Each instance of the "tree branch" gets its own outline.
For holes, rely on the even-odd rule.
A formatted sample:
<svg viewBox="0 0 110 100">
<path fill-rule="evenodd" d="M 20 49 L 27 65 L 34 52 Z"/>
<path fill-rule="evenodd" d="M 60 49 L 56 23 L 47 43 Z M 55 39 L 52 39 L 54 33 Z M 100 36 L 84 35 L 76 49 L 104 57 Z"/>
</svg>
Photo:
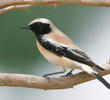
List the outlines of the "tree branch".
<svg viewBox="0 0 110 100">
<path fill-rule="evenodd" d="M 110 0 L 0 0 L 0 14 L 6 13 L 7 12 L 11 10 L 19 9 L 23 9 L 26 8 L 24 9 L 34 6 L 45 6 L 43 5 L 48 6 L 51 5 L 49 6 L 64 5 L 78 5 L 93 6 L 98 6 L 102 7 L 102 6 L 106 7 L 110 7 Z"/>
<path fill-rule="evenodd" d="M 0 9 L 0 14 L 2 14 L 12 10 L 16 10 L 21 9 L 26 10 L 31 7 L 33 6 L 28 4 L 26 5 L 17 5 L 6 7 L 2 9 Z"/>
<path fill-rule="evenodd" d="M 34 88 L 47 90 L 54 89 L 60 89 L 71 88 L 76 85 L 89 81 L 95 79 L 94 77 L 84 72 L 79 72 L 81 73 L 76 74 L 73 76 L 69 76 L 57 78 L 46 78 L 38 76 L 28 75 L 18 74 L 14 74 L 0 73 L 0 86 L 10 86 L 23 87 Z M 108 62 L 107 63 L 107 64 L 100 66 L 106 70 L 107 71 L 101 72 L 100 73 L 101 75 L 105 75 L 110 74 L 110 61 Z"/>
</svg>

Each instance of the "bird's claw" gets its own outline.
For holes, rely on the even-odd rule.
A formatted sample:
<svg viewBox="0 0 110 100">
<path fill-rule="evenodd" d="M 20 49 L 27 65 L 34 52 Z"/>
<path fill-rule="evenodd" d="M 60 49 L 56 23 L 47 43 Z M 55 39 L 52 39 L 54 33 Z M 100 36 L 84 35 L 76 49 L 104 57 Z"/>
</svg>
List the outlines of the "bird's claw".
<svg viewBox="0 0 110 100">
<path fill-rule="evenodd" d="M 62 76 L 60 77 L 72 76 L 74 75 L 71 73 L 66 73 L 68 74 Z"/>
</svg>

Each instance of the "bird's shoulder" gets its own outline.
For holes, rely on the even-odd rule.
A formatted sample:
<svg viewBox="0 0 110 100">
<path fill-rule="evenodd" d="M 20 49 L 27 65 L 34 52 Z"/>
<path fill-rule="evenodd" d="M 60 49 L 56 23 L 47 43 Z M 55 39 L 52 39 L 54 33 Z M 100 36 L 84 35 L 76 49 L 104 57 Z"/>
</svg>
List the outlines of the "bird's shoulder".
<svg viewBox="0 0 110 100">
<path fill-rule="evenodd" d="M 67 46 L 70 46 L 71 48 L 75 48 L 79 50 L 81 50 L 68 36 L 59 30 L 56 30 L 54 31 L 50 34 L 47 35 L 47 37 L 51 39 L 57 43 Z"/>
</svg>

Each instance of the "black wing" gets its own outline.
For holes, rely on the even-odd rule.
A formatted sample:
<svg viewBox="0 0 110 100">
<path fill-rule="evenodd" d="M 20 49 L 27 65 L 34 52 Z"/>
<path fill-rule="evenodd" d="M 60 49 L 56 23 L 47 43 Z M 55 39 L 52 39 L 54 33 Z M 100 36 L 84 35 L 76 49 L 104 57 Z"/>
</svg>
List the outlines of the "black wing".
<svg viewBox="0 0 110 100">
<path fill-rule="evenodd" d="M 74 49 L 70 47 L 66 47 L 62 45 L 56 43 L 45 39 L 42 38 L 44 37 L 39 37 L 38 40 L 41 45 L 48 50 L 59 56 L 63 56 L 69 58 L 69 59 L 77 61 L 81 63 L 86 64 L 92 67 L 92 68 L 96 68 L 103 71 L 104 69 L 94 63 L 88 56 L 88 55 L 81 51 Z"/>
</svg>

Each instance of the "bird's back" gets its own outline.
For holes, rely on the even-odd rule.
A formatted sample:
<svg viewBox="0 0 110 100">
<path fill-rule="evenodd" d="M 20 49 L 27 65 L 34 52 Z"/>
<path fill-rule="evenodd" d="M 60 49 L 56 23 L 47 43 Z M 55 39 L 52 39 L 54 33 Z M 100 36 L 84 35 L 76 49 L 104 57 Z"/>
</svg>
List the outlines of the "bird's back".
<svg viewBox="0 0 110 100">
<path fill-rule="evenodd" d="M 74 49 L 75 48 L 79 50 L 82 50 L 76 45 L 75 44 L 69 37 L 64 34 L 59 30 L 57 29 L 58 30 L 54 30 L 51 34 L 47 34 L 47 38 L 53 38 L 51 39 L 57 43 L 59 43 L 68 47 L 70 47 Z"/>
</svg>

